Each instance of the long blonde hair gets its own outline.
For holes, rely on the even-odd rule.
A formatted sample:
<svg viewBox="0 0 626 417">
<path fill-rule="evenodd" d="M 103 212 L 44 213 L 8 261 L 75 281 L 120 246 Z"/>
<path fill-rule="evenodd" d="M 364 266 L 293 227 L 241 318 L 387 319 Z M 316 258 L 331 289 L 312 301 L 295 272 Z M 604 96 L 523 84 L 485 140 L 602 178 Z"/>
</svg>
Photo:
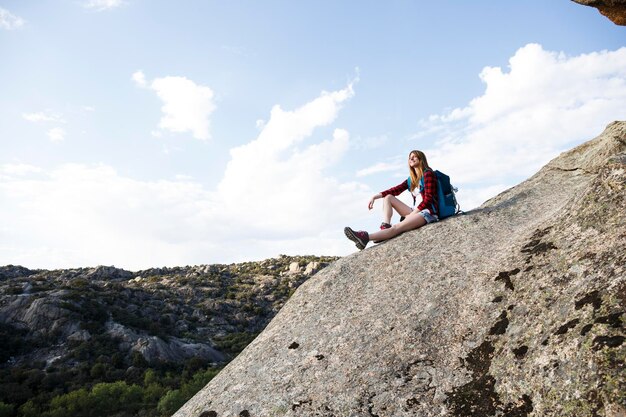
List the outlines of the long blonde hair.
<svg viewBox="0 0 626 417">
<path fill-rule="evenodd" d="M 428 164 L 427 159 L 424 153 L 418 150 L 413 150 L 409 153 L 409 157 L 414 154 L 417 156 L 418 160 L 417 166 L 413 168 L 409 166 L 409 172 L 411 180 L 411 186 L 409 191 L 413 193 L 413 190 L 419 186 L 419 182 L 423 177 L 425 170 L 430 169 Z"/>
</svg>

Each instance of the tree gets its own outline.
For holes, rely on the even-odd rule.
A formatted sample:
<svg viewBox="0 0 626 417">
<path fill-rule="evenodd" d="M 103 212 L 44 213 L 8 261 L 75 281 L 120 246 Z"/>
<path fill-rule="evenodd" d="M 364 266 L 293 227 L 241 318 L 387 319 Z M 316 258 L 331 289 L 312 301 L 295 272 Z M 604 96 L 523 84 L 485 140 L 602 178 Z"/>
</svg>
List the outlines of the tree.
<svg viewBox="0 0 626 417">
<path fill-rule="evenodd" d="M 1 401 L 0 402 L 0 417 L 13 417 L 14 405 L 10 404 L 7 404 Z"/>
<path fill-rule="evenodd" d="M 31 400 L 30 400 L 25 403 L 19 407 L 19 415 L 23 417 L 39 417 L 43 414 L 42 413 L 39 407 Z"/>
<path fill-rule="evenodd" d="M 168 415 L 169 416 L 175 413 L 186 401 L 182 394 L 181 394 L 180 390 L 169 390 L 166 395 L 162 397 L 157 406 L 157 410 L 164 415 Z"/>
<path fill-rule="evenodd" d="M 82 388 L 53 398 L 50 404 L 50 415 L 53 417 L 63 417 L 67 416 L 80 417 L 89 415 L 89 411 L 93 408 L 93 404 L 90 399 L 89 393 L 86 389 Z"/>
</svg>

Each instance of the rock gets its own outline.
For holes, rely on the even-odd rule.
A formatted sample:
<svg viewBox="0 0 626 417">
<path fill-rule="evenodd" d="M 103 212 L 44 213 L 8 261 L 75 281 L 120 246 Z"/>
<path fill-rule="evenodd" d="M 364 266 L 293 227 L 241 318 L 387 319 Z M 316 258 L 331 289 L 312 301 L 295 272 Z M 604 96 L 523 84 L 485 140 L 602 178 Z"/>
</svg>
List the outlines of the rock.
<svg viewBox="0 0 626 417">
<path fill-rule="evenodd" d="M 311 262 L 309 263 L 308 263 L 304 272 L 304 274 L 308 276 L 312 275 L 319 270 L 320 264 L 319 262 Z"/>
<path fill-rule="evenodd" d="M 202 415 L 236 416 L 245 411 L 254 416 L 501 416 L 527 417 L 615 415 L 626 406 L 625 343 L 626 265 L 626 122 L 614 122 L 597 138 L 559 156 L 526 181 L 489 200 L 478 209 L 402 235 L 394 239 L 338 260 L 301 285 L 263 332 L 213 380 L 177 412 L 175 417 L 195 417 Z"/>
<path fill-rule="evenodd" d="M 175 339 L 166 342 L 158 337 L 154 336 L 139 337 L 131 348 L 134 351 L 140 352 L 149 363 L 155 363 L 160 361 L 169 362 L 183 362 L 188 359 L 195 357 L 205 359 L 215 363 L 225 361 L 225 356 L 221 353 L 207 345 L 199 343 L 188 343 Z"/>
<path fill-rule="evenodd" d="M 197 357 L 208 360 L 215 363 L 222 362 L 226 359 L 225 355 L 206 344 L 200 343 L 188 343 L 177 338 L 171 337 L 167 342 L 160 338 L 136 332 L 118 323 L 110 321 L 106 323 L 107 332 L 110 336 L 119 340 L 121 350 L 131 350 L 141 353 L 148 363 L 165 362 L 172 362 L 179 363 L 193 357 Z"/>
<path fill-rule="evenodd" d="M 8 265 L 6 266 L 0 266 L 0 280 L 27 277 L 36 273 L 36 271 L 32 271 L 28 269 L 21 266 Z"/>
<path fill-rule="evenodd" d="M 124 270 L 116 268 L 113 266 L 98 266 L 90 271 L 87 275 L 88 278 L 102 280 L 128 280 L 133 278 L 133 274 L 129 271 Z"/>
<path fill-rule="evenodd" d="M 289 264 L 288 272 L 291 274 L 299 273 L 301 270 L 301 269 L 298 262 L 293 262 Z"/>
<path fill-rule="evenodd" d="M 69 317 L 70 313 L 68 310 L 58 307 L 56 300 L 52 300 L 40 298 L 34 300 L 27 310 L 21 310 L 22 314 L 13 318 L 14 320 L 22 322 L 30 329 L 46 334 L 56 330 L 57 331 L 62 330 L 66 324 L 70 325 Z M 74 328 L 68 330 L 64 333 L 69 334 L 74 333 Z"/>
<path fill-rule="evenodd" d="M 254 284 L 262 288 L 275 285 L 277 281 L 276 277 L 275 277 L 271 275 L 257 275 L 253 277 L 254 281 Z"/>
<path fill-rule="evenodd" d="M 80 342 L 87 341 L 91 339 L 91 334 L 86 330 L 79 330 L 69 335 L 67 339 L 71 341 Z"/>
<path fill-rule="evenodd" d="M 571 0 L 577 3 L 583 5 L 597 8 L 601 14 L 605 16 L 613 22 L 618 25 L 626 26 L 626 0 Z"/>
</svg>

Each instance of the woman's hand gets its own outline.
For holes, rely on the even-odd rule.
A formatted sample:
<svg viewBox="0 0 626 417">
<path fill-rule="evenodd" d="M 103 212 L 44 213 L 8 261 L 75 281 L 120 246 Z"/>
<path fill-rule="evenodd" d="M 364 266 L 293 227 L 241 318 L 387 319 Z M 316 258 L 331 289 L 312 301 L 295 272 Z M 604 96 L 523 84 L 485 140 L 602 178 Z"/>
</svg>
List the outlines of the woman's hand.
<svg viewBox="0 0 626 417">
<path fill-rule="evenodd" d="M 382 197 L 380 193 L 375 195 L 370 199 L 368 206 L 368 209 L 371 210 L 373 208 L 375 200 Z"/>
</svg>

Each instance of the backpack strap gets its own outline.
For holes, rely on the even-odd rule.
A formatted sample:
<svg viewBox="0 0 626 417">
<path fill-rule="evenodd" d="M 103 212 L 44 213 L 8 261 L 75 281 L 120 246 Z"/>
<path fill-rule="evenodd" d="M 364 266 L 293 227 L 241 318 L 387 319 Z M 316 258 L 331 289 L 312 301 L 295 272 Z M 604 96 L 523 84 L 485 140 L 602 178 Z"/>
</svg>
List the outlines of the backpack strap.
<svg viewBox="0 0 626 417">
<path fill-rule="evenodd" d="M 420 177 L 419 191 L 420 193 L 423 192 L 424 186 L 424 180 L 423 175 L 421 179 Z M 432 169 L 428 168 L 424 171 L 424 175 L 426 171 L 432 171 Z"/>
<path fill-rule="evenodd" d="M 436 188 L 440 187 L 439 182 L 439 180 L 437 176 L 437 171 L 433 171 L 432 169 L 428 168 L 424 171 L 424 175 L 427 171 L 430 171 L 434 173 L 436 182 Z M 420 180 L 419 191 L 421 194 L 424 190 L 424 176 L 422 176 Z M 436 210 L 436 208 L 434 204 L 433 205 L 432 203 L 430 208 L 433 214 L 438 215 L 439 215 L 438 210 Z"/>
<path fill-rule="evenodd" d="M 413 206 L 415 206 L 416 202 L 416 198 L 411 191 L 411 179 L 410 175 L 407 179 L 408 189 L 413 199 Z"/>
</svg>

